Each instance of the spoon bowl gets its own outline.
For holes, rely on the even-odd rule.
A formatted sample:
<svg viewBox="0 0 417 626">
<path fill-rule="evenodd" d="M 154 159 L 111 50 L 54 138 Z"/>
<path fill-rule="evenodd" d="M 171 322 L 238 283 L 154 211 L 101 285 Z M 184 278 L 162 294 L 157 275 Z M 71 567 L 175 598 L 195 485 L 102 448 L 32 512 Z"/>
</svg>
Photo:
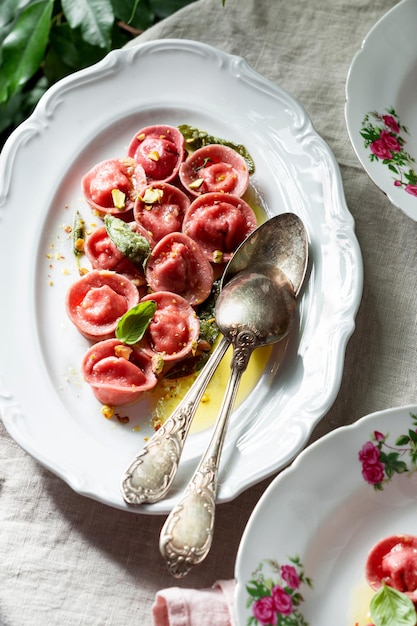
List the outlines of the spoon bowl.
<svg viewBox="0 0 417 626">
<path fill-rule="evenodd" d="M 229 281 L 220 293 L 216 305 L 215 314 L 217 326 L 224 336 L 232 343 L 239 332 L 249 331 L 255 335 L 258 342 L 267 345 L 274 343 L 286 337 L 291 330 L 295 316 L 296 302 L 294 289 L 288 277 L 278 268 L 270 264 L 264 264 L 242 271 Z"/>
<path fill-rule="evenodd" d="M 121 489 L 124 500 L 129 504 L 155 503 L 166 495 L 176 475 L 183 448 L 195 413 L 208 384 L 231 342 L 229 338 L 223 335 L 195 382 L 174 411 L 130 463 L 122 478 Z M 238 247 L 225 269 L 221 282 L 220 298 L 226 285 L 239 273 L 250 267 L 257 267 L 259 272 L 273 272 L 277 269 L 286 274 L 292 285 L 296 296 L 300 290 L 307 267 L 308 251 L 307 235 L 302 221 L 294 213 L 284 213 L 275 216 L 262 224 Z"/>
<path fill-rule="evenodd" d="M 226 267 L 222 277 L 221 284 L 222 288 L 237 274 L 247 268 L 262 267 L 277 268 L 288 277 L 297 296 L 304 280 L 308 261 L 307 246 L 307 234 L 302 220 L 296 215 L 292 213 L 283 213 L 270 218 L 249 235 L 236 250 L 232 258 Z"/>
</svg>

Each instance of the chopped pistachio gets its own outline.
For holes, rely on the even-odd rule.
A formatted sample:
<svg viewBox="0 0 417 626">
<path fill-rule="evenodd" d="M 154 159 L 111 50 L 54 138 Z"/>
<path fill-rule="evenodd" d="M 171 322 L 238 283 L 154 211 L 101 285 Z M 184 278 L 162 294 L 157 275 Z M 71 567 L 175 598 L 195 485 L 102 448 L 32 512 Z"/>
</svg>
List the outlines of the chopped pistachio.
<svg viewBox="0 0 417 626">
<path fill-rule="evenodd" d="M 148 187 L 145 191 L 145 192 L 141 199 L 146 204 L 152 204 L 156 203 L 161 199 L 163 198 L 164 193 L 162 189 L 157 189 L 150 187 Z"/>
<path fill-rule="evenodd" d="M 155 161 L 159 161 L 160 157 L 160 155 L 157 150 L 153 150 L 149 151 L 148 155 L 147 155 L 149 159 Z"/>
<path fill-rule="evenodd" d="M 121 163 L 131 170 L 134 170 L 136 163 L 134 159 L 130 157 L 126 157 L 126 158 L 121 159 Z"/>
<path fill-rule="evenodd" d="M 114 206 L 118 209 L 121 210 L 125 209 L 126 205 L 126 194 L 118 189 L 112 189 L 112 193 L 111 191 Z"/>
<path fill-rule="evenodd" d="M 189 188 L 194 189 L 199 189 L 204 182 L 204 180 L 203 178 L 199 178 L 197 179 L 196 179 L 188 185 Z"/>
<path fill-rule="evenodd" d="M 152 358 L 152 369 L 155 375 L 160 374 L 162 370 L 164 365 L 164 361 L 161 355 L 157 354 L 155 354 Z"/>
<path fill-rule="evenodd" d="M 222 251 L 218 250 L 217 250 L 213 252 L 213 262 L 216 263 L 222 263 L 223 261 L 224 255 Z"/>
<path fill-rule="evenodd" d="M 101 409 L 101 412 L 103 416 L 107 419 L 111 419 L 113 417 L 115 410 L 113 406 L 105 405 L 103 405 Z"/>
<path fill-rule="evenodd" d="M 84 250 L 84 245 L 85 241 L 84 238 L 79 237 L 74 243 L 74 247 L 77 252 L 82 253 Z"/>
<path fill-rule="evenodd" d="M 118 357 L 123 358 L 127 360 L 129 360 L 130 356 L 132 352 L 132 348 L 129 347 L 125 345 L 116 345 L 115 348 L 115 355 Z"/>
</svg>

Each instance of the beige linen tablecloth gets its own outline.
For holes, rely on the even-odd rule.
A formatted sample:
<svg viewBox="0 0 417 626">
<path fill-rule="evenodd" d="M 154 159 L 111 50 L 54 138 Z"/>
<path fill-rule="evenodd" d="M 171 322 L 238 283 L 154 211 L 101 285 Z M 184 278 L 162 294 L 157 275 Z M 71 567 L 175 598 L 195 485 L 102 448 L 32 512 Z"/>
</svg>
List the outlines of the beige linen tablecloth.
<svg viewBox="0 0 417 626">
<path fill-rule="evenodd" d="M 347 203 L 354 218 L 364 263 L 364 291 L 353 334 L 347 347 L 343 380 L 335 402 L 313 433 L 312 440 L 341 425 L 350 423 L 371 412 L 416 401 L 417 283 L 416 223 L 394 208 L 368 177 L 360 165 L 349 142 L 344 119 L 345 81 L 351 60 L 371 26 L 396 2 L 392 0 L 227 0 L 224 9 L 220 0 L 200 0 L 146 32 L 138 41 L 160 38 L 187 38 L 207 42 L 227 52 L 243 56 L 256 70 L 298 98 L 307 110 L 318 133 L 328 142 L 340 165 Z M 199 588 L 211 586 L 216 580 L 233 578 L 236 553 L 244 527 L 253 508 L 271 479 L 264 481 L 218 509 L 213 548 L 206 562 L 179 583 L 170 577 L 158 551 L 158 538 L 165 517 L 125 513 L 75 494 L 64 482 L 43 468 L 14 443 L 0 424 L 0 622 L 1 626 L 148 625 L 152 623 L 150 608 L 157 590 L 174 585 Z"/>
</svg>

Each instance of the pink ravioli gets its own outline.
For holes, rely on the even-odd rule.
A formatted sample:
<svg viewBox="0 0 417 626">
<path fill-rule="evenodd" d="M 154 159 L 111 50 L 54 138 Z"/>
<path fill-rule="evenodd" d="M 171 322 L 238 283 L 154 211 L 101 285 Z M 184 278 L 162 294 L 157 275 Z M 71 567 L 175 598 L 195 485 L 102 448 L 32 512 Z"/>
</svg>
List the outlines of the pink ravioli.
<svg viewBox="0 0 417 626">
<path fill-rule="evenodd" d="M 66 305 L 68 316 L 81 333 L 89 339 L 102 339 L 110 337 L 114 334 L 118 321 L 128 310 L 139 302 L 139 293 L 134 283 L 124 275 L 105 270 L 92 270 L 72 284 L 67 292 Z"/>
<path fill-rule="evenodd" d="M 179 294 L 193 306 L 201 303 L 209 296 L 213 282 L 213 270 L 198 244 L 185 234 L 176 232 L 167 235 L 156 244 L 148 259 L 146 270 L 146 278 L 148 283 L 153 291 L 168 291 Z"/>
<path fill-rule="evenodd" d="M 230 193 L 241 197 L 247 190 L 249 183 L 249 172 L 245 161 L 241 155 L 230 147 L 218 144 L 211 144 L 198 149 L 189 156 L 180 168 L 180 180 L 187 191 L 195 196 L 211 192 Z"/>
<path fill-rule="evenodd" d="M 90 348 L 85 355 L 81 367 L 84 378 L 91 386 L 97 399 L 104 404 L 115 406 L 128 405 L 138 400 L 142 393 L 154 387 L 157 382 L 157 378 L 152 369 L 152 359 L 145 351 L 134 348 L 128 348 L 116 339 L 108 339 L 97 343 Z"/>
<path fill-rule="evenodd" d="M 164 291 L 160 291 L 145 296 L 142 301 L 152 300 L 156 302 L 157 309 L 150 323 L 142 345 L 146 346 L 150 351 L 159 354 L 165 362 L 175 362 L 192 355 L 197 345 L 200 327 L 200 323 L 192 306 L 182 297 L 175 293 Z"/>
<path fill-rule="evenodd" d="M 146 175 L 147 182 L 165 181 L 166 182 L 172 181 L 178 174 L 180 165 L 184 158 L 184 139 L 182 134 L 177 128 L 166 125 L 153 125 L 139 130 L 131 141 L 128 148 L 128 156 L 134 159 L 143 169 Z"/>
<path fill-rule="evenodd" d="M 195 199 L 191 204 L 184 218 L 182 231 L 199 244 L 209 262 L 225 262 L 229 261 L 234 251 L 257 226 L 256 217 L 252 209 L 243 199 L 231 194 L 219 193 L 207 193 Z"/>
<path fill-rule="evenodd" d="M 366 577 L 368 582 L 373 589 L 378 589 L 383 583 L 409 596 L 412 601 L 417 605 L 417 537 L 408 535 L 394 535 L 385 538 L 380 541 L 373 547 L 369 553 L 366 565 Z"/>
</svg>

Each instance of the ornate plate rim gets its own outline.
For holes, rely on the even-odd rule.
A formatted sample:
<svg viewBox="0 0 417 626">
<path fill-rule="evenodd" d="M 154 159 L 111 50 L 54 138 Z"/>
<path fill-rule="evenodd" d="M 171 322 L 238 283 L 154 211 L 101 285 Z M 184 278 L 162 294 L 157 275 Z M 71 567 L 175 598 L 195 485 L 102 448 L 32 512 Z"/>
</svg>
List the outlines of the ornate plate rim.
<svg viewBox="0 0 417 626">
<path fill-rule="evenodd" d="M 262 415 L 249 413 L 243 432 L 238 420 L 248 409 L 248 403 L 239 408 L 229 430 L 224 451 L 218 501 L 234 499 L 241 491 L 287 464 L 305 444 L 312 429 L 332 404 L 340 386 L 346 343 L 354 328 L 354 320 L 362 292 L 362 259 L 354 231 L 354 221 L 346 206 L 338 164 L 326 143 L 316 133 L 303 107 L 284 91 L 254 71 L 244 59 L 194 41 L 166 39 L 114 51 L 98 64 L 64 79 L 45 94 L 32 116 L 11 135 L 0 157 L 0 236 L 4 258 L 14 250 L 8 234 L 14 230 L 12 210 L 24 204 L 27 181 L 22 172 L 30 171 L 31 201 L 43 217 L 39 222 L 31 213 L 20 222 L 19 243 L 25 252 L 8 268 L 1 263 L 0 280 L 19 277 L 19 289 L 28 295 L 28 307 L 19 307 L 17 288 L 11 283 L 11 296 L 17 307 L 7 313 L 6 327 L 0 330 L 2 349 L 0 408 L 7 431 L 23 449 L 70 485 L 78 493 L 123 510 L 142 513 L 165 513 L 170 510 L 205 445 L 207 432 L 194 435 L 185 456 L 171 495 L 161 503 L 132 508 L 123 502 L 118 481 L 139 443 L 119 432 L 123 454 L 114 455 L 114 472 L 108 470 L 109 432 L 94 431 L 70 405 L 64 406 L 54 371 L 60 366 L 41 319 L 49 319 L 52 332 L 58 332 L 42 296 L 46 289 L 39 276 L 45 269 L 44 249 L 33 240 L 48 246 L 48 220 L 56 219 L 51 207 L 73 174 L 72 164 L 86 158 L 86 154 L 113 142 L 113 133 L 124 133 L 133 116 L 150 116 L 157 100 L 159 114 L 179 115 L 186 91 L 188 111 L 197 119 L 229 124 L 231 134 L 238 126 L 252 129 L 251 142 L 265 166 L 259 173 L 257 184 L 274 203 L 279 193 L 282 208 L 265 209 L 271 213 L 289 208 L 304 219 L 309 232 L 312 261 L 310 280 L 300 304 L 300 336 L 289 349 L 298 359 L 279 373 L 280 389 L 268 403 L 263 402 Z M 182 90 L 172 89 L 169 100 L 141 91 L 135 81 L 125 99 L 113 106 L 102 104 L 110 87 L 117 87 L 116 92 L 139 74 L 161 71 L 162 61 L 165 69 L 172 64 L 174 77 L 182 80 Z M 198 99 L 186 81 L 196 66 L 203 67 L 210 80 L 199 90 L 208 93 L 210 83 L 218 85 L 216 102 L 197 107 Z M 326 326 L 322 341 L 326 354 L 318 381 L 314 374 L 317 357 L 303 339 L 303 332 L 313 324 Z M 272 422 L 272 435 L 278 427 L 273 414 L 285 399 L 284 434 L 275 446 L 264 447 L 263 429 Z M 56 196 L 42 186 L 44 172 L 36 157 L 41 147 L 50 157 L 48 179 L 57 182 Z M 318 290 L 323 277 L 337 285 L 338 299 L 328 292 L 324 300 L 313 299 L 314 285 Z M 285 392 L 289 385 L 304 382 L 308 387 L 301 406 Z M 28 358 L 19 364 L 12 337 L 17 336 L 27 349 Z M 76 455 L 67 452 L 63 439 L 77 440 Z M 308 372 L 308 380 L 294 374 L 300 365 Z M 37 260 L 27 272 L 25 253 Z M 268 394 L 268 381 L 261 382 L 260 393 Z M 51 416 L 52 412 L 60 414 L 60 429 Z M 56 148 L 65 136 L 65 154 Z M 259 116 L 258 104 L 265 104 L 264 118 Z M 35 377 L 30 366 L 31 361 L 39 366 Z M 17 378 L 24 377 L 24 395 Z M 322 262 L 329 254 L 336 263 Z M 273 193 L 268 196 L 271 179 L 274 183 Z M 101 133 L 105 119 L 106 134 Z M 175 78 L 166 78 L 169 85 Z"/>
</svg>

